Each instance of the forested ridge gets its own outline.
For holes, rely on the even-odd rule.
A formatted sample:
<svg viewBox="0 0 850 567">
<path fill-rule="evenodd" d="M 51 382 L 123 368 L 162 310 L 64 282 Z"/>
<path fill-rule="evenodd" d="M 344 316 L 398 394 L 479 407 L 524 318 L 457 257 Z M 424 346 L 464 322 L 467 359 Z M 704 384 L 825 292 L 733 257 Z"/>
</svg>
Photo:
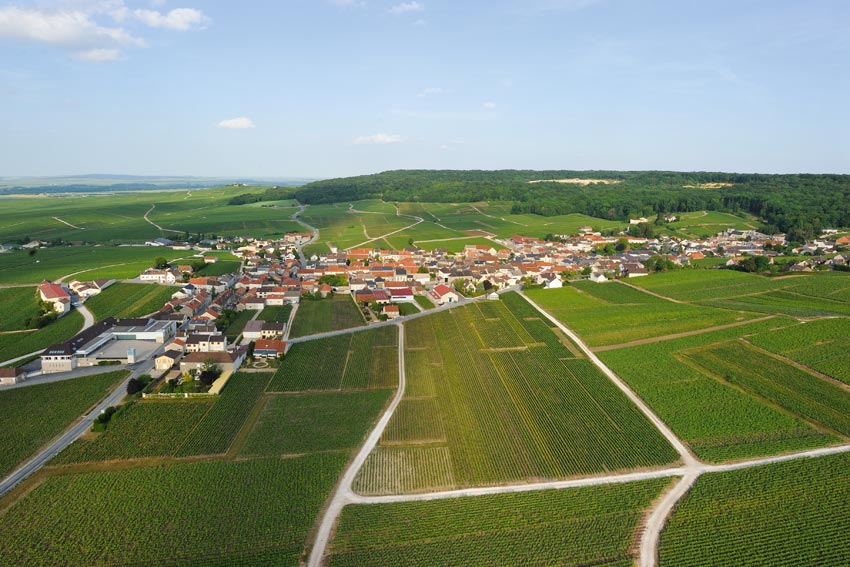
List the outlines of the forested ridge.
<svg viewBox="0 0 850 567">
<path fill-rule="evenodd" d="M 530 213 L 548 216 L 572 213 L 581 213 L 605 219 L 625 219 L 631 217 L 703 210 L 751 213 L 763 220 L 767 232 L 787 232 L 792 240 L 802 240 L 818 234 L 823 227 L 850 227 L 850 175 L 816 174 L 745 174 L 710 172 L 627 171 L 513 170 L 486 171 L 422 170 L 396 170 L 377 174 L 317 181 L 287 193 L 303 203 L 316 204 L 378 198 L 391 201 L 451 202 L 513 201 L 512 213 Z M 528 183 L 534 181 L 559 179 L 610 180 L 617 183 L 584 185 L 550 182 Z M 279 189 L 267 197 L 255 195 L 254 199 L 281 198 Z"/>
</svg>

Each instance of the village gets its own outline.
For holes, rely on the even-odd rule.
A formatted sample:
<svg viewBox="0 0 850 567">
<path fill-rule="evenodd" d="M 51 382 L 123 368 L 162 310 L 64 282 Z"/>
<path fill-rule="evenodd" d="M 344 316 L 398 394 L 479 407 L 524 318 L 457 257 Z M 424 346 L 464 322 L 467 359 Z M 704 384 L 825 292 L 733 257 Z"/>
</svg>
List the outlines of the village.
<svg viewBox="0 0 850 567">
<path fill-rule="evenodd" d="M 300 247 L 311 241 L 312 233 L 289 232 L 282 239 L 222 238 L 192 244 L 159 238 L 146 245 L 194 251 L 193 261 L 146 269 L 132 283 L 174 287 L 174 292 L 158 311 L 141 318 L 125 319 L 110 317 L 89 324 L 70 340 L 50 346 L 34 362 L 4 371 L 3 383 L 14 383 L 33 376 L 72 372 L 92 366 L 148 364 L 156 395 L 194 395 L 220 392 L 229 377 L 247 362 L 257 368 L 267 368 L 286 353 L 290 328 L 301 301 L 322 301 L 334 296 L 349 296 L 369 325 L 482 296 L 498 300 L 497 291 L 521 285 L 555 289 L 574 279 L 586 279 L 596 282 L 645 276 L 654 271 L 680 268 L 712 256 L 733 267 L 747 258 L 762 257 L 771 265 L 777 249 L 785 245 L 784 235 L 765 235 L 753 230 L 727 230 L 703 240 L 682 240 L 663 235 L 651 238 L 620 233 L 604 235 L 586 225 L 578 235 L 559 235 L 545 240 L 521 235 L 506 239 L 491 238 L 492 244 L 467 245 L 457 254 L 438 247 L 429 251 L 413 247 L 402 250 L 357 248 L 341 251 L 330 245 L 328 252 L 304 257 Z M 39 286 L 39 297 L 61 317 L 115 283 L 111 280 L 73 281 L 64 284 L 44 282 Z M 823 237 L 794 252 L 807 255 L 787 268 L 792 272 L 847 267 L 850 255 L 834 254 L 835 248 L 848 244 L 848 236 L 829 241 L 829 230 Z M 227 253 L 240 261 L 239 270 L 214 277 L 195 274 L 195 266 L 218 262 L 218 253 Z M 223 332 L 231 318 L 246 311 L 253 314 L 238 334 L 229 340 Z M 285 320 L 257 318 L 263 311 L 284 308 Z M 648 222 L 644 219 L 631 219 L 630 228 Z"/>
</svg>

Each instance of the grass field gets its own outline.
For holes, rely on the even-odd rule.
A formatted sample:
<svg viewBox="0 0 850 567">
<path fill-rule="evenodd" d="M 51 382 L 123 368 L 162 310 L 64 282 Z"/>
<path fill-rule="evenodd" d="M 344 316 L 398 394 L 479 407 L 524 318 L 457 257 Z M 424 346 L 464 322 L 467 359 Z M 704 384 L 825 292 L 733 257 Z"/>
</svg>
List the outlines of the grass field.
<svg viewBox="0 0 850 567">
<path fill-rule="evenodd" d="M 408 385 L 403 403 L 395 413 L 377 449 L 372 453 L 355 481 L 355 488 L 361 493 L 376 494 L 448 488 L 570 476 L 639 467 L 648 467 L 676 461 L 676 454 L 640 413 L 589 361 L 575 358 L 526 302 L 515 294 L 505 294 L 508 304 L 526 305 L 513 312 L 504 302 L 478 303 L 405 323 L 406 349 L 405 356 Z"/>
<path fill-rule="evenodd" d="M 634 552 L 635 532 L 644 511 L 670 481 L 666 479 L 652 481 L 558 491 L 552 490 L 404 503 L 348 506 L 344 510 L 327 558 L 329 567 L 392 566 L 477 566 L 481 565 L 522 566 L 534 565 L 630 567 L 636 559 Z"/>
<path fill-rule="evenodd" d="M 771 352 L 788 357 L 798 362 L 850 385 L 850 363 L 848 359 L 847 337 L 850 336 L 850 319 L 838 318 L 820 320 L 792 326 L 778 330 L 749 337 L 750 342 Z"/>
<path fill-rule="evenodd" d="M 414 298 L 417 303 L 424 309 L 431 309 L 435 307 L 434 303 L 427 297 L 423 295 L 415 295 Z"/>
<path fill-rule="evenodd" d="M 33 352 L 44 349 L 53 344 L 67 340 L 79 332 L 83 324 L 83 317 L 77 311 L 73 311 L 67 315 L 34 332 L 10 334 L 0 334 L 0 361 L 9 360 Z"/>
<path fill-rule="evenodd" d="M 190 254 L 186 251 L 175 251 L 168 248 L 137 246 L 66 246 L 41 249 L 32 257 L 26 252 L 14 252 L 0 255 L 0 284 L 37 284 L 46 279 L 51 281 L 72 274 L 77 274 L 67 280 L 78 279 L 82 281 L 98 279 L 126 279 L 135 277 L 153 264 L 154 259 L 160 256 L 170 260 Z"/>
<path fill-rule="evenodd" d="M 92 438 L 82 438 L 72 444 L 55 459 L 51 464 L 63 464 L 92 461 L 99 461 L 173 455 L 182 442 L 213 405 L 213 400 L 209 399 L 193 400 L 142 401 L 120 411 L 111 419 L 106 430 Z"/>
<path fill-rule="evenodd" d="M 660 567 L 763 567 L 783 565 L 816 566 L 850 565 L 850 547 L 846 543 L 846 534 L 850 528 L 850 517 L 845 506 L 850 499 L 850 455 L 841 454 L 702 476 L 678 504 L 660 541 Z"/>
<path fill-rule="evenodd" d="M 87 300 L 86 305 L 98 321 L 110 316 L 121 318 L 129 318 L 145 316 L 158 311 L 177 289 L 173 287 L 148 284 L 131 284 L 118 282 L 110 286 L 97 295 Z"/>
<path fill-rule="evenodd" d="M 78 419 L 128 375 L 124 370 L 51 383 L 26 386 L 0 392 L 0 446 L 4 447 L 0 455 L 0 477 L 4 476 L 24 460 Z"/>
<path fill-rule="evenodd" d="M 0 516 L 0 557 L 5 565 L 59 565 L 88 567 L 94 565 L 230 566 L 235 565 L 265 566 L 278 565 L 297 566 L 310 528 L 348 458 L 344 453 L 328 453 L 285 459 L 256 459 L 242 462 L 214 461 L 51 477 Z"/>
<path fill-rule="evenodd" d="M 145 191 L 107 195 L 83 195 L 70 197 L 22 198 L 4 198 L 0 218 L 0 242 L 28 237 L 43 240 L 62 239 L 73 242 L 139 242 L 163 236 L 180 238 L 183 234 L 230 235 L 248 234 L 258 237 L 281 235 L 290 230 L 300 230 L 300 225 L 289 220 L 294 210 L 251 206 L 228 206 L 227 201 L 235 195 L 260 191 L 262 188 L 225 187 L 214 189 L 167 191 Z M 168 230 L 164 233 L 143 219 L 146 211 L 150 220 Z"/>
<path fill-rule="evenodd" d="M 0 312 L 3 316 L 0 320 L 0 332 L 16 330 L 27 329 L 25 322 L 29 318 L 38 314 L 37 291 L 35 287 L 22 287 L 20 288 L 0 288 Z"/>
<path fill-rule="evenodd" d="M 336 295 L 331 298 L 322 300 L 305 300 L 300 303 L 292 325 L 290 336 L 297 337 L 360 326 L 365 324 L 363 317 L 351 297 L 347 295 Z"/>
<path fill-rule="evenodd" d="M 666 336 L 740 322 L 758 317 L 754 314 L 669 302 L 618 283 L 588 284 L 551 290 L 533 289 L 527 292 L 529 297 L 547 311 L 579 334 L 590 347 L 611 346 L 654 337 Z"/>
<path fill-rule="evenodd" d="M 365 433 L 376 420 L 392 394 L 392 390 L 371 390 L 369 391 L 320 393 L 271 396 L 265 404 L 241 451 L 241 455 L 269 455 L 300 454 L 317 451 L 352 450 L 360 445 Z"/>
<path fill-rule="evenodd" d="M 630 385 L 699 457 L 711 461 L 747 458 L 822 446 L 837 442 L 836 438 L 823 434 L 800 419 L 792 416 L 716 379 L 712 374 L 684 357 L 684 352 L 702 348 L 740 337 L 748 337 L 793 324 L 790 320 L 772 319 L 733 328 L 679 339 L 598 353 L 600 358 Z"/>
<path fill-rule="evenodd" d="M 269 386 L 269 391 L 288 392 L 310 390 L 337 390 L 394 388 L 398 382 L 398 332 L 396 327 L 390 326 L 295 344 L 286 355 Z"/>
</svg>

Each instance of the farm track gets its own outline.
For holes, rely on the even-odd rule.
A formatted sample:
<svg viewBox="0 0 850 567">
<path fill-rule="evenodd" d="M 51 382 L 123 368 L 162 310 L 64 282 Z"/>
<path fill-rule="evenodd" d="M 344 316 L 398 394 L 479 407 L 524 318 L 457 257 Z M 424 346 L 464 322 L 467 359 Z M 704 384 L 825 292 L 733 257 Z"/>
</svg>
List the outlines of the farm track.
<svg viewBox="0 0 850 567">
<path fill-rule="evenodd" d="M 170 229 L 166 229 L 157 224 L 149 219 L 148 215 L 154 210 L 156 204 L 152 204 L 150 208 L 143 216 L 143 218 L 145 221 L 158 229 L 163 232 L 170 232 L 179 234 L 183 234 L 183 232 L 178 230 Z"/>
<path fill-rule="evenodd" d="M 302 264 L 307 261 L 303 251 L 303 246 L 311 244 L 319 238 L 319 229 L 297 218 L 305 211 L 306 207 L 305 205 L 298 203 L 299 210 L 294 213 L 290 218 L 302 226 L 308 229 L 312 232 L 313 236 L 305 243 L 296 244 L 296 249 L 299 259 Z"/>
<path fill-rule="evenodd" d="M 50 217 L 55 220 L 72 228 L 79 230 L 85 230 L 83 229 L 85 228 L 76 226 L 60 218 L 53 216 L 54 217 Z"/>
<path fill-rule="evenodd" d="M 618 281 L 623 285 L 624 285 L 636 290 L 666 301 L 679 304 L 689 304 L 686 302 L 668 297 L 646 289 L 627 283 L 622 280 Z"/>
<path fill-rule="evenodd" d="M 600 352 L 638 346 L 693 336 L 747 325 L 761 322 L 775 318 L 772 314 L 764 317 L 701 329 L 656 337 L 647 338 L 614 345 L 608 345 L 591 348 L 592 352 Z"/>
</svg>

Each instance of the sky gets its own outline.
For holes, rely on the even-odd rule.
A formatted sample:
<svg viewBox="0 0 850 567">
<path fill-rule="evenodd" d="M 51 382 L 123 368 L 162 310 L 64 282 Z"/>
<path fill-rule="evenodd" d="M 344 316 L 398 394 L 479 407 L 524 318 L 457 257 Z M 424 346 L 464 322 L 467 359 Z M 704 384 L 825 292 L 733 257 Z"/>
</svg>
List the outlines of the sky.
<svg viewBox="0 0 850 567">
<path fill-rule="evenodd" d="M 850 2 L 843 0 L 261 0 L 43 0 L 0 2 L 0 176 L 36 176 L 92 173 L 323 178 L 399 169 L 586 169 L 850 173 Z"/>
</svg>

